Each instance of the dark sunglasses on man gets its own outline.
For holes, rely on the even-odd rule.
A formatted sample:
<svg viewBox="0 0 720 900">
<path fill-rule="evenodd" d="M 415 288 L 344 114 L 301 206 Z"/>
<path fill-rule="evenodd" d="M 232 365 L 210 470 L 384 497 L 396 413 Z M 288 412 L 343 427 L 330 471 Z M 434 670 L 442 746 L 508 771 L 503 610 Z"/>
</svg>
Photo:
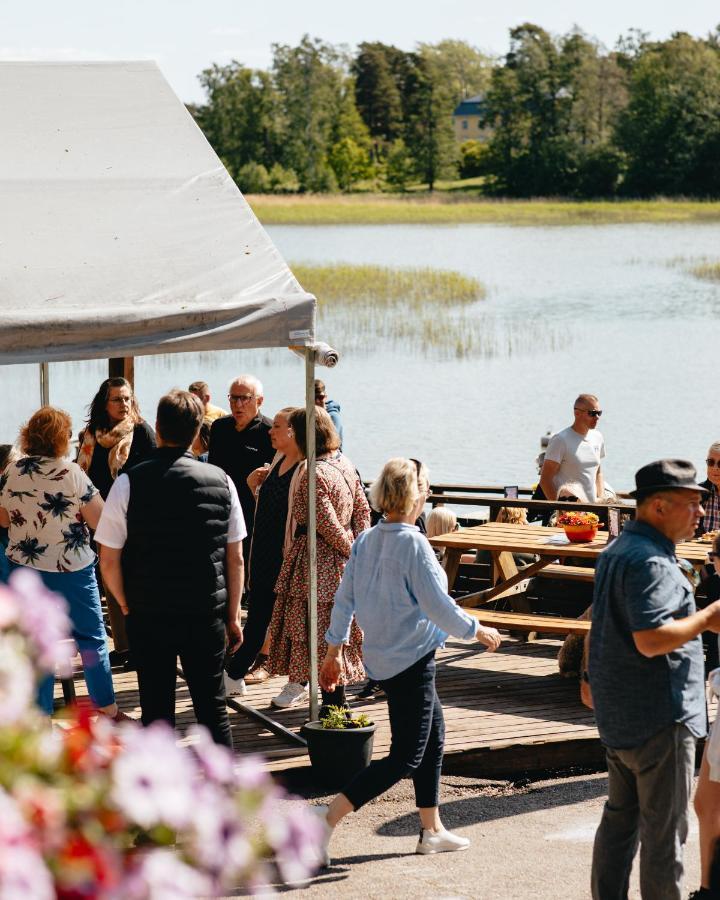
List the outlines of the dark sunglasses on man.
<svg viewBox="0 0 720 900">
<path fill-rule="evenodd" d="M 708 468 L 712 468 L 716 467 L 720 468 L 720 459 L 706 458 L 706 464 Z"/>
<path fill-rule="evenodd" d="M 602 410 L 598 410 L 594 409 L 592 410 L 588 410 L 581 408 L 575 408 L 575 410 L 584 412 L 588 415 L 594 418 L 600 418 L 602 415 Z"/>
</svg>

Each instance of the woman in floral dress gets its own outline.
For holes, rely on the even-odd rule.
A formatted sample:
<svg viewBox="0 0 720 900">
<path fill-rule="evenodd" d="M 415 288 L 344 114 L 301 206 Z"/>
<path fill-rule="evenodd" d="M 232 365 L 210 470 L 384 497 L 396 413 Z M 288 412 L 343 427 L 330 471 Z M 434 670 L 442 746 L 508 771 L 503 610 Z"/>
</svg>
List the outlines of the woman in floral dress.
<svg viewBox="0 0 720 900">
<path fill-rule="evenodd" d="M 95 572 L 95 554 L 91 547 L 88 526 L 95 528 L 104 504 L 95 486 L 77 464 L 66 459 L 72 433 L 70 416 L 61 410 L 46 406 L 37 411 L 22 430 L 20 436 L 21 457 L 9 466 L 0 478 L 0 526 L 10 529 L 7 556 L 11 571 L 30 569 L 38 573 L 47 587 L 66 598 L 73 627 L 73 638 L 80 649 L 89 696 L 100 712 L 118 721 L 127 717 L 118 710 L 115 700 L 106 639 Z M 38 698 L 41 709 L 52 714 L 54 680 L 51 676 L 41 684 Z"/>
<path fill-rule="evenodd" d="M 370 526 L 370 510 L 357 471 L 347 457 L 338 452 L 339 439 L 328 413 L 316 407 L 317 575 L 318 648 L 319 659 L 323 658 L 325 651 L 324 635 L 328 628 L 334 599 L 355 537 Z M 309 572 L 307 540 L 308 480 L 306 466 L 296 473 L 296 484 L 291 486 L 294 538 L 284 560 L 276 586 L 277 596 L 270 628 L 271 646 L 268 668 L 274 674 L 287 674 L 290 680 L 279 696 L 272 699 L 273 706 L 284 709 L 307 701 L 309 673 L 308 597 Z M 365 680 L 361 649 L 363 632 L 353 622 L 349 640 L 343 647 L 344 684 L 361 682 Z M 307 454 L 305 410 L 296 410 L 288 419 L 303 457 Z M 340 685 L 332 694 L 323 694 L 323 705 L 345 705 L 344 685 Z"/>
</svg>

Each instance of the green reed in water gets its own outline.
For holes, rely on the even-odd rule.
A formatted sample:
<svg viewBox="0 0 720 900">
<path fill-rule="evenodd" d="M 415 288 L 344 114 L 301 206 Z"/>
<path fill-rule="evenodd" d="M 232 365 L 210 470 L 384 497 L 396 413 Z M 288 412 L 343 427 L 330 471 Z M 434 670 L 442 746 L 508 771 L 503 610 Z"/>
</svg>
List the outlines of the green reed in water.
<svg viewBox="0 0 720 900">
<path fill-rule="evenodd" d="M 292 266 L 292 270 L 304 288 L 317 296 L 320 302 L 345 303 L 369 302 L 375 307 L 395 304 L 400 302 L 415 307 L 428 303 L 457 305 L 471 303 L 484 299 L 486 292 L 484 285 L 478 280 L 453 271 L 425 268 L 397 269 L 379 266 L 342 264 L 319 266 L 299 264 Z"/>
<path fill-rule="evenodd" d="M 318 335 L 344 351 L 360 355 L 372 353 L 380 349 L 413 354 L 443 360 L 531 353 L 540 349 L 555 349 L 566 340 L 548 332 L 543 323 L 524 322 L 525 328 L 498 323 L 484 308 L 485 288 L 481 282 L 457 272 L 432 269 L 396 269 L 365 265 L 340 264 L 325 266 L 295 264 L 291 267 L 303 287 L 318 297 Z"/>
<path fill-rule="evenodd" d="M 690 273 L 696 277 L 706 280 L 715 281 L 720 281 L 720 262 L 704 262 L 689 269 Z"/>
</svg>

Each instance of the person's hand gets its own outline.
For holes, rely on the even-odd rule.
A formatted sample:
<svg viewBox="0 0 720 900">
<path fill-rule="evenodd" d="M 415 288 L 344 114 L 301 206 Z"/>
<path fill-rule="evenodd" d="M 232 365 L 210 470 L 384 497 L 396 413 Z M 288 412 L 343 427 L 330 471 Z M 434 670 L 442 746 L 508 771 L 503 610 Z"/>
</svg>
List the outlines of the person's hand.
<svg viewBox="0 0 720 900">
<path fill-rule="evenodd" d="M 476 640 L 485 645 L 490 652 L 493 652 L 499 648 L 502 640 L 501 636 L 495 628 L 479 625 L 476 634 Z"/>
<path fill-rule="evenodd" d="M 265 466 L 253 470 L 247 478 L 247 484 L 249 488 L 254 494 L 267 477 L 270 467 L 267 463 Z"/>
<path fill-rule="evenodd" d="M 129 614 L 129 610 L 127 605 L 125 601 L 117 598 L 116 600 L 124 617 Z"/>
<path fill-rule="evenodd" d="M 322 689 L 329 693 L 335 690 L 342 673 L 342 666 L 339 654 L 332 654 L 328 652 L 322 664 L 319 675 L 319 682 Z"/>
<path fill-rule="evenodd" d="M 235 620 L 226 624 L 226 630 L 228 645 L 227 651 L 231 656 L 239 649 L 243 642 L 243 632 L 239 620 Z"/>
<path fill-rule="evenodd" d="M 591 687 L 589 682 L 581 678 L 580 691 L 581 702 L 590 709 L 594 709 Z"/>
</svg>

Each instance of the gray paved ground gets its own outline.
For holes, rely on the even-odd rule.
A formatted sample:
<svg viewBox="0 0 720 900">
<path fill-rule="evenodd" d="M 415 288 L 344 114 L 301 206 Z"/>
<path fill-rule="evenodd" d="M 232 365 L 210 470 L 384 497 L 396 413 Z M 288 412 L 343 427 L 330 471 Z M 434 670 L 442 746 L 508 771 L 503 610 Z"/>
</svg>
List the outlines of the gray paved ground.
<svg viewBox="0 0 720 900">
<path fill-rule="evenodd" d="M 588 884 L 593 837 L 605 797 L 606 776 L 594 774 L 538 782 L 522 787 L 450 776 L 443 777 L 441 812 L 446 825 L 473 840 L 469 851 L 428 857 L 413 854 L 418 832 L 410 782 L 404 783 L 342 822 L 331 842 L 332 867 L 307 887 L 280 890 L 300 898 L 391 898 L 399 900 L 512 900 L 544 898 L 579 900 L 589 897 Z M 691 815 L 691 834 L 686 850 L 686 893 L 698 886 L 699 870 L 696 821 Z M 640 897 L 635 872 L 630 897 Z"/>
</svg>

